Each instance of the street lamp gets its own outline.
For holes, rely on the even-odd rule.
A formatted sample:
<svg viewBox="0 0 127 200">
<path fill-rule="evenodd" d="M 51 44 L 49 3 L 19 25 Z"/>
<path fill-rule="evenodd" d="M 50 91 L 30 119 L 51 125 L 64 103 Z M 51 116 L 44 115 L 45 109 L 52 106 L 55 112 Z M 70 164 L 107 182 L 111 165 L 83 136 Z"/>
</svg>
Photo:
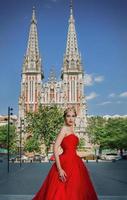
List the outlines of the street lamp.
<svg viewBox="0 0 127 200">
<path fill-rule="evenodd" d="M 22 134 L 23 130 L 24 120 L 20 118 L 20 127 L 18 127 L 20 131 L 19 130 L 20 138 L 20 143 L 19 150 L 20 164 L 20 168 L 22 163 L 21 161 L 22 153 Z"/>
<path fill-rule="evenodd" d="M 8 151 L 7 156 L 8 154 L 8 160 L 7 158 L 8 162 L 7 161 L 8 165 L 7 164 L 8 168 L 8 174 L 9 172 L 9 159 L 10 147 L 9 142 L 10 144 L 10 116 L 14 114 L 12 112 L 13 110 L 14 109 L 9 106 L 8 109 L 8 125 L 7 138 L 7 147 Z"/>
</svg>

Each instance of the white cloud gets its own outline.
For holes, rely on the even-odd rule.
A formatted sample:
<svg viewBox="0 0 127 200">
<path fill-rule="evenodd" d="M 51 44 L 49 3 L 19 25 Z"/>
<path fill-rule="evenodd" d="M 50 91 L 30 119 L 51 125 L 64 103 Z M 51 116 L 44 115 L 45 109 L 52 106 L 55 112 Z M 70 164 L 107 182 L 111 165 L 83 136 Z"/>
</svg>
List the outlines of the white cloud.
<svg viewBox="0 0 127 200">
<path fill-rule="evenodd" d="M 93 85 L 93 79 L 92 75 L 89 74 L 85 74 L 84 78 L 84 82 L 86 86 L 90 86 Z"/>
<path fill-rule="evenodd" d="M 126 97 L 127 97 L 127 92 L 122 92 L 124 93 L 118 94 L 112 93 L 108 95 L 108 98 L 119 97 L 123 97 L 121 98 Z M 121 101 L 117 101 L 120 102 L 121 104 Z"/>
<path fill-rule="evenodd" d="M 116 94 L 115 93 L 111 93 L 110 95 L 109 93 L 109 98 L 112 98 L 116 96 Z"/>
<path fill-rule="evenodd" d="M 119 95 L 121 97 L 127 97 L 127 92 L 124 92 Z"/>
<path fill-rule="evenodd" d="M 86 95 L 86 100 L 90 100 L 95 98 L 99 95 L 97 93 L 93 92 L 91 92 L 87 97 Z"/>
<path fill-rule="evenodd" d="M 95 82 L 99 83 L 103 81 L 104 81 L 104 76 L 99 75 L 101 76 L 96 76 L 92 74 L 85 74 L 84 79 L 84 84 L 87 86 L 92 86 Z"/>
<path fill-rule="evenodd" d="M 111 101 L 107 101 L 103 102 L 96 105 L 102 105 L 100 106 L 106 105 L 112 103 Z"/>
<path fill-rule="evenodd" d="M 104 76 L 96 76 L 94 79 L 95 82 L 100 82 L 104 81 Z"/>
</svg>

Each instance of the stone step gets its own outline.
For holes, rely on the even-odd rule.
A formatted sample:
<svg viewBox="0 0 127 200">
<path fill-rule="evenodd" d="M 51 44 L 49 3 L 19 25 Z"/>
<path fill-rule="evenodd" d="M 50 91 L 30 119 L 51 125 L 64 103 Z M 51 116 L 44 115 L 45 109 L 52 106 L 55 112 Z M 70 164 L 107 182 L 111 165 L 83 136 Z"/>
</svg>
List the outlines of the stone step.
<svg viewBox="0 0 127 200">
<path fill-rule="evenodd" d="M 32 200 L 33 195 L 6 195 L 2 194 L 4 195 L 0 195 L 0 200 Z M 127 196 L 99 196 L 99 200 L 127 200 Z"/>
<path fill-rule="evenodd" d="M 33 195 L 6 195 L 2 194 L 4 195 L 0 195 L 0 200 L 32 200 Z"/>
<path fill-rule="evenodd" d="M 127 200 L 127 196 L 99 196 L 99 200 Z"/>
</svg>

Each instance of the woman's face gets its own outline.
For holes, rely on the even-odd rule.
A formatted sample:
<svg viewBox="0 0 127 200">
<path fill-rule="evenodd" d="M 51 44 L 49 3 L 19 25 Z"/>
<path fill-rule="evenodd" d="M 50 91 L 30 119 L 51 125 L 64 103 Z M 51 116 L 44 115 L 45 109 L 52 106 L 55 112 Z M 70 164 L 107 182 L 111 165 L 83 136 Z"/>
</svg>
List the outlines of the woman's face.
<svg viewBox="0 0 127 200">
<path fill-rule="evenodd" d="M 75 121 L 75 113 L 72 111 L 68 111 L 65 118 L 65 121 L 68 126 L 73 126 Z"/>
</svg>

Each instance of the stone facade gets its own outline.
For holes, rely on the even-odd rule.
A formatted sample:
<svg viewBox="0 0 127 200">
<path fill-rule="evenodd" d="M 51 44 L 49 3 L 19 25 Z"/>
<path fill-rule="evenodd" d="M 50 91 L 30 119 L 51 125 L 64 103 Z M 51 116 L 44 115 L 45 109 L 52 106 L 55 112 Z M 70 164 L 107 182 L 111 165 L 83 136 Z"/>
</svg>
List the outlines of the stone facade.
<svg viewBox="0 0 127 200">
<path fill-rule="evenodd" d="M 79 52 L 75 27 L 75 22 L 73 13 L 72 2 L 70 8 L 70 13 L 68 30 L 66 46 L 66 50 L 64 55 L 62 68 L 61 71 L 61 80 L 57 81 L 55 74 L 54 69 L 51 69 L 50 75 L 48 81 L 44 83 L 44 75 L 43 68 L 41 64 L 41 59 L 39 51 L 38 39 L 37 28 L 37 22 L 35 14 L 35 9 L 33 8 L 32 18 L 30 26 L 30 30 L 29 34 L 28 43 L 26 54 L 24 60 L 22 71 L 21 87 L 21 91 L 19 99 L 19 118 L 23 120 L 27 112 L 31 111 L 36 112 L 40 103 L 44 106 L 49 106 L 55 104 L 64 109 L 69 106 L 74 106 L 77 112 L 76 127 L 76 131 L 81 137 L 85 137 L 85 139 L 89 144 L 89 139 L 85 131 L 85 129 L 87 122 L 87 113 L 86 100 L 84 92 L 84 70 L 82 65 L 81 56 Z"/>
</svg>

